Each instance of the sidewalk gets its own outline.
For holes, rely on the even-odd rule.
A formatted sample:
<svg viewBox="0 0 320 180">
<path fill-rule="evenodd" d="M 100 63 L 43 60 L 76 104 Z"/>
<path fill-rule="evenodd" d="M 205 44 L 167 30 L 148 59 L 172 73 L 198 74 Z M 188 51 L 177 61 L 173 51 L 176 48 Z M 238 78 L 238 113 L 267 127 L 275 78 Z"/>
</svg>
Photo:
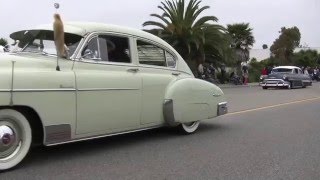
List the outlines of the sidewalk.
<svg viewBox="0 0 320 180">
<path fill-rule="evenodd" d="M 246 85 L 235 85 L 230 83 L 224 84 L 216 84 L 217 86 L 223 89 L 228 88 L 234 88 L 249 87 L 255 87 L 259 86 L 259 83 L 257 82 L 255 83 L 249 83 Z"/>
</svg>

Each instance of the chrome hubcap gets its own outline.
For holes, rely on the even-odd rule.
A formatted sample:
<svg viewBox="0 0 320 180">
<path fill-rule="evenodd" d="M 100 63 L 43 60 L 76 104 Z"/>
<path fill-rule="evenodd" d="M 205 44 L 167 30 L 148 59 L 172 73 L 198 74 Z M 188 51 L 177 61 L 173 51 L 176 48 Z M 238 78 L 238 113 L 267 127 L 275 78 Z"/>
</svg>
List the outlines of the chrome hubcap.
<svg viewBox="0 0 320 180">
<path fill-rule="evenodd" d="M 0 127 L 0 152 L 4 151 L 8 149 L 14 144 L 15 138 L 15 134 L 13 130 L 8 126 L 4 125 L 3 125 L 1 126 Z"/>
<path fill-rule="evenodd" d="M 10 123 L 2 124 L 2 126 L 0 121 L 0 160 L 4 160 L 11 157 L 15 155 L 21 144 L 19 141 L 18 135 L 17 131 L 14 126 Z"/>
</svg>

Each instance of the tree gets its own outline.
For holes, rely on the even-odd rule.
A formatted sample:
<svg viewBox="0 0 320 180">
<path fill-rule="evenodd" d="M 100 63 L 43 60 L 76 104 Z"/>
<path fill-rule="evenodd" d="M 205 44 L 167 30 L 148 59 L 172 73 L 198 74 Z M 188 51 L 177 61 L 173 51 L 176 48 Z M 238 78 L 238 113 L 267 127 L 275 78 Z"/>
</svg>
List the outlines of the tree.
<svg viewBox="0 0 320 180">
<path fill-rule="evenodd" d="M 8 41 L 6 39 L 2 38 L 0 38 L 0 44 L 1 46 L 5 46 L 8 45 Z"/>
<path fill-rule="evenodd" d="M 265 49 L 269 48 L 268 47 L 268 45 L 267 44 L 263 44 L 262 48 Z"/>
<path fill-rule="evenodd" d="M 228 24 L 227 26 L 227 30 L 230 36 L 232 41 L 231 43 L 233 50 L 234 48 L 236 58 L 237 66 L 238 70 L 237 71 L 238 75 L 241 75 L 241 63 L 249 60 L 249 51 L 252 47 L 255 42 L 254 35 L 253 37 L 252 31 L 253 29 L 249 27 L 249 23 L 238 23 L 234 24 Z"/>
<path fill-rule="evenodd" d="M 150 15 L 160 20 L 162 22 L 152 21 L 147 21 L 143 23 L 143 26 L 155 26 L 155 29 L 147 30 L 146 31 L 150 32 L 160 37 L 173 46 L 186 61 L 194 73 L 198 64 L 204 63 L 206 57 L 213 59 L 220 59 L 224 57 L 224 52 L 226 44 L 227 44 L 225 32 L 225 28 L 215 23 L 219 20 L 214 16 L 206 16 L 200 17 L 203 11 L 209 9 L 209 6 L 200 6 L 201 0 L 190 0 L 187 6 L 185 6 L 185 0 L 166 0 L 157 7 L 163 11 L 163 15 L 153 14 Z"/>
<path fill-rule="evenodd" d="M 294 65 L 299 66 L 308 67 L 313 67 L 317 66 L 318 62 L 318 56 L 319 56 L 316 50 L 302 50 L 297 53 L 294 53 L 292 57 L 293 63 Z"/>
<path fill-rule="evenodd" d="M 278 38 L 274 41 L 272 47 L 271 45 L 270 49 L 275 58 L 279 60 L 279 64 L 282 65 L 291 64 L 292 62 L 291 57 L 293 54 L 295 48 L 299 46 L 300 42 L 301 36 L 300 32 L 298 28 L 294 26 L 295 27 L 289 28 L 282 27 L 280 32 L 279 38 Z"/>
</svg>

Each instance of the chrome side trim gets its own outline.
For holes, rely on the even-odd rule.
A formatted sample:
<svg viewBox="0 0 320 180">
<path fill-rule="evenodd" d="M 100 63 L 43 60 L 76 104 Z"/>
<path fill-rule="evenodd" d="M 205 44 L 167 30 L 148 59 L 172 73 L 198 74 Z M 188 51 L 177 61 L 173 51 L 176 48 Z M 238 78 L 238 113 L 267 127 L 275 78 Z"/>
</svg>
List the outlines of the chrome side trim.
<svg viewBox="0 0 320 180">
<path fill-rule="evenodd" d="M 105 134 L 107 135 L 93 136 L 84 138 L 76 139 L 68 141 L 53 143 L 47 144 L 43 144 L 46 146 L 53 146 L 63 144 L 76 142 L 88 140 L 101 138 L 113 136 L 118 135 L 131 133 L 136 132 L 147 130 L 153 129 L 161 127 L 164 127 L 161 125 L 157 125 L 159 126 L 154 126 L 146 128 L 136 129 L 138 130 L 125 131 L 117 133 Z"/>
<path fill-rule="evenodd" d="M 77 89 L 71 88 L 64 88 L 60 89 L 13 89 L 12 92 L 48 92 L 63 91 L 74 91 Z M 11 90 L 9 89 L 0 89 L 0 92 L 11 92 Z"/>
<path fill-rule="evenodd" d="M 64 91 L 106 91 L 123 90 L 139 90 L 139 88 L 85 88 L 81 89 L 69 88 L 60 88 L 62 89 L 56 88 L 58 89 L 12 89 L 14 90 L 8 89 L 0 89 L 0 92 L 47 92 Z"/>
<path fill-rule="evenodd" d="M 139 90 L 139 88 L 83 88 L 81 89 L 77 89 L 77 91 L 106 91 L 121 90 Z"/>
</svg>

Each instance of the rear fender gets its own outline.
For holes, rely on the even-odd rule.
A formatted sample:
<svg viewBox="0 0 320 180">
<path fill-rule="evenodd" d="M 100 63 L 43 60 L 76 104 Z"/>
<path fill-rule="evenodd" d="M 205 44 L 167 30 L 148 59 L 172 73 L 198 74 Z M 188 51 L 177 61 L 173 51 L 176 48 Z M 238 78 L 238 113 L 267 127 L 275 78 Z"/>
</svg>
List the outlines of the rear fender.
<svg viewBox="0 0 320 180">
<path fill-rule="evenodd" d="M 165 95 L 164 110 L 164 117 L 166 122 L 170 125 L 175 125 L 175 124 L 191 122 L 212 118 L 217 116 L 218 103 L 225 101 L 224 95 L 221 89 L 215 85 L 206 81 L 194 78 L 186 78 L 174 82 L 169 86 L 167 90 Z"/>
</svg>

